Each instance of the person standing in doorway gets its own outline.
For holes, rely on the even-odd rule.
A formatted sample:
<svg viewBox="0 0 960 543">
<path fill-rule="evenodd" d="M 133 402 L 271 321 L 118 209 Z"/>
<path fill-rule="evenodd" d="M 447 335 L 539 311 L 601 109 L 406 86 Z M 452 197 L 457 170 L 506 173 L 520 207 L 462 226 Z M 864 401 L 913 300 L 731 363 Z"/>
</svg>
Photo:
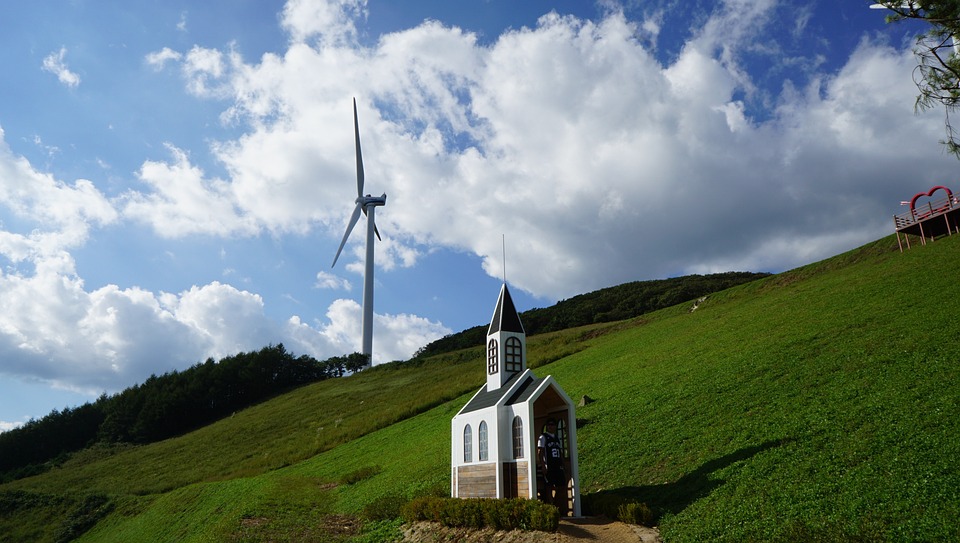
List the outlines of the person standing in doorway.
<svg viewBox="0 0 960 543">
<path fill-rule="evenodd" d="M 543 433 L 539 437 L 537 447 L 537 455 L 538 467 L 545 483 L 540 495 L 541 501 L 555 505 L 563 516 L 567 514 L 566 486 L 566 479 L 563 460 L 563 449 L 562 444 L 556 435 L 557 421 L 551 417 L 546 422 Z"/>
</svg>

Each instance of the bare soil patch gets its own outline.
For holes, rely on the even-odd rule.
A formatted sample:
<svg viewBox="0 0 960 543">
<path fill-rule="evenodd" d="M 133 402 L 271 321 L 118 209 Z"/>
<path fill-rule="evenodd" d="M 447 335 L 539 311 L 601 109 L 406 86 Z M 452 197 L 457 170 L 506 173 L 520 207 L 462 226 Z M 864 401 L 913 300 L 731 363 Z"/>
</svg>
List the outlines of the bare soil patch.
<svg viewBox="0 0 960 543">
<path fill-rule="evenodd" d="M 405 526 L 403 543 L 434 543 L 447 542 L 470 543 L 574 543 L 582 542 L 601 543 L 663 543 L 656 528 L 632 525 L 597 517 L 586 517 L 578 519 L 562 519 L 557 533 L 535 532 L 516 530 L 511 531 L 475 530 L 445 527 L 437 523 L 421 522 Z"/>
<path fill-rule="evenodd" d="M 357 517 L 349 515 L 342 515 L 332 514 L 324 516 L 322 524 L 322 529 L 325 534 L 341 537 L 346 536 L 352 536 L 358 534 L 362 526 L 362 522 Z"/>
</svg>

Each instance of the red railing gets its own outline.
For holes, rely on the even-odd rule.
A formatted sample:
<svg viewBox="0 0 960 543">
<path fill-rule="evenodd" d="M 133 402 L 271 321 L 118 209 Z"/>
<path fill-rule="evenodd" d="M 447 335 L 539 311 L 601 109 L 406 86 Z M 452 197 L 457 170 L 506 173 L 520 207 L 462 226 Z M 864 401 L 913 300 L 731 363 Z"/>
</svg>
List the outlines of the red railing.
<svg viewBox="0 0 960 543">
<path fill-rule="evenodd" d="M 960 208 L 960 202 L 956 196 L 949 194 L 935 200 L 931 200 L 924 204 L 901 214 L 894 215 L 895 226 L 896 230 L 901 230 L 912 225 L 930 218 L 941 215 L 953 209 Z"/>
</svg>

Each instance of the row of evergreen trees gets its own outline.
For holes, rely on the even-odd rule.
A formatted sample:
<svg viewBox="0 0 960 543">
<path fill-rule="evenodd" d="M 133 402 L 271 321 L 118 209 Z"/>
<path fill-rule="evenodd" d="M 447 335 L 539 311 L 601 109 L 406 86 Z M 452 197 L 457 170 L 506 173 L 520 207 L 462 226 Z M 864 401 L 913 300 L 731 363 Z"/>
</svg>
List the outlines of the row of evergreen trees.
<svg viewBox="0 0 960 543">
<path fill-rule="evenodd" d="M 0 434 L 0 480 L 9 480 L 40 472 L 70 453 L 99 442 L 149 443 L 182 434 L 298 386 L 359 371 L 367 364 L 367 358 L 359 353 L 331 358 L 321 362 L 307 355 L 295 357 L 281 345 L 266 347 L 256 352 L 242 353 L 216 361 L 210 359 L 186 369 L 148 378 L 145 382 L 111 396 L 103 395 L 94 402 L 53 412 L 39 420 L 32 420 L 19 428 Z"/>
<path fill-rule="evenodd" d="M 770 275 L 766 273 L 740 272 L 725 272 L 705 275 L 690 275 L 668 279 L 631 282 L 575 296 L 546 308 L 537 308 L 521 313 L 520 317 L 527 335 L 556 331 L 584 325 L 629 319 L 657 310 L 696 299 L 703 296 Z M 473 347 L 485 344 L 486 325 L 474 327 L 439 339 L 420 349 L 415 357 L 427 357 L 455 350 Z"/>
</svg>

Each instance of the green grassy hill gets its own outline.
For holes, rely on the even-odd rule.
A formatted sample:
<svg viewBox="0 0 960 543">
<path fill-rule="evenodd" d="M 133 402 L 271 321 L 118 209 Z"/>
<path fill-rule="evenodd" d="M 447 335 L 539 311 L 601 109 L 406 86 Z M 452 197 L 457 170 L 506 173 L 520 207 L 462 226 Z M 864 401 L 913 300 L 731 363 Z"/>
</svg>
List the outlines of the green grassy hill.
<svg viewBox="0 0 960 543">
<path fill-rule="evenodd" d="M 539 375 L 552 374 L 573 399 L 587 394 L 598 401 L 578 409 L 581 482 L 586 495 L 645 501 L 656 512 L 665 541 L 960 541 L 960 338 L 957 334 L 960 287 L 960 235 L 900 254 L 892 236 L 835 258 L 713 294 L 692 313 L 688 302 L 631 320 L 534 336 L 528 342 L 531 364 Z M 203 541 L 331 541 L 357 517 L 417 495 L 444 492 L 449 488 L 450 419 L 483 381 L 482 345 L 468 350 L 309 385 L 187 435 L 146 446 L 90 449 L 48 473 L 0 486 L 0 541 Z"/>
</svg>

